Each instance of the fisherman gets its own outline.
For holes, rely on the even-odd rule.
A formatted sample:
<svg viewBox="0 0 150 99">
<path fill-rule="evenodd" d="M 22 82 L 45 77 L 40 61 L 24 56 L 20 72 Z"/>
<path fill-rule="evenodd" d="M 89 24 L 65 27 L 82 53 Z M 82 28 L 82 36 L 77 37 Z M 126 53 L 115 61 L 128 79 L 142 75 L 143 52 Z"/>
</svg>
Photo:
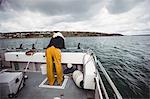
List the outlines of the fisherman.
<svg viewBox="0 0 150 99">
<path fill-rule="evenodd" d="M 33 50 L 37 49 L 35 48 L 35 44 L 32 44 L 32 50 Z"/>
<path fill-rule="evenodd" d="M 78 43 L 78 48 L 76 49 L 80 49 L 80 43 Z"/>
<path fill-rule="evenodd" d="M 53 61 L 55 64 L 56 71 L 57 77 L 57 79 L 58 85 L 62 85 L 63 77 L 63 73 L 61 63 L 61 50 L 59 49 L 63 49 L 65 48 L 64 39 L 65 39 L 63 35 L 59 32 L 58 31 L 54 31 L 54 32 L 49 44 L 46 49 L 46 53 L 45 51 L 46 55 L 47 69 L 47 75 L 49 84 L 52 85 L 54 84 L 55 80 L 55 76 L 53 70 L 54 70 Z"/>
</svg>

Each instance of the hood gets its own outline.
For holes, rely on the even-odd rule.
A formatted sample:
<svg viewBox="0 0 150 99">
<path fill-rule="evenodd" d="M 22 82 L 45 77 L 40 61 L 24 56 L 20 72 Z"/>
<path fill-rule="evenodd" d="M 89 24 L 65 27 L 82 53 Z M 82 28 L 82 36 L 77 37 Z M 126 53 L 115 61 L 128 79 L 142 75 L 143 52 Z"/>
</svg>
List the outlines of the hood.
<svg viewBox="0 0 150 99">
<path fill-rule="evenodd" d="M 54 38 L 60 36 L 58 37 L 62 37 L 65 41 L 64 35 L 63 37 L 62 33 L 58 32 L 56 33 L 54 33 L 52 37 Z"/>
</svg>

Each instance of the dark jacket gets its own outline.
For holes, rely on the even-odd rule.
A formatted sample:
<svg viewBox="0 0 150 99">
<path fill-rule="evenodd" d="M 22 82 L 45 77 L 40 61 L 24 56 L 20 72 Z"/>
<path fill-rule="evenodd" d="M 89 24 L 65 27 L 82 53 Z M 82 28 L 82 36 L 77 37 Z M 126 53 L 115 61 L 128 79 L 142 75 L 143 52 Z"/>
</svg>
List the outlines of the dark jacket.
<svg viewBox="0 0 150 99">
<path fill-rule="evenodd" d="M 48 44 L 47 48 L 53 46 L 56 48 L 63 49 L 65 49 L 64 39 L 62 37 L 58 36 L 59 37 L 51 38 L 49 45 Z"/>
</svg>

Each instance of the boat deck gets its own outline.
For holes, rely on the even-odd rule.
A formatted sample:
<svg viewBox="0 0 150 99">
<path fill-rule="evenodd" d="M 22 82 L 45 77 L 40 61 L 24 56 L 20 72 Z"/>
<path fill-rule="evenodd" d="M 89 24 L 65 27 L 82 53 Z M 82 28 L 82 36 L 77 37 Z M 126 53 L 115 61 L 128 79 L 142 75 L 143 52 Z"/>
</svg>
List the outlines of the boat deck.
<svg viewBox="0 0 150 99">
<path fill-rule="evenodd" d="M 42 83 L 41 82 L 47 77 L 45 75 L 44 77 L 41 73 L 37 72 L 28 72 L 27 75 L 28 75 L 28 79 L 26 80 L 25 85 L 22 89 L 18 94 L 17 98 L 14 99 L 54 99 L 54 97 L 60 97 L 62 99 L 95 99 L 93 98 L 94 96 L 94 91 L 90 90 L 86 90 L 78 88 L 73 81 L 71 77 L 69 77 L 66 85 L 64 89 L 45 88 L 42 88 L 38 86 Z"/>
</svg>

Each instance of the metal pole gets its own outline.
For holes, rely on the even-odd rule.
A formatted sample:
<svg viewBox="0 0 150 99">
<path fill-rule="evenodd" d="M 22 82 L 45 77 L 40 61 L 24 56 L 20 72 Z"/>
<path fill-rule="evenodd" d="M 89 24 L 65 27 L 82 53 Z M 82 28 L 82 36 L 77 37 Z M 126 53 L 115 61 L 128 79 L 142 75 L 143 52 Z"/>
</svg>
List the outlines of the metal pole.
<svg viewBox="0 0 150 99">
<path fill-rule="evenodd" d="M 106 89 L 102 80 L 102 79 L 99 74 L 97 74 L 98 77 L 102 88 L 104 92 L 105 96 L 106 99 L 109 99 Z M 98 69 L 97 72 L 98 73 Z"/>
<path fill-rule="evenodd" d="M 102 93 L 100 87 L 99 80 L 96 76 L 95 80 L 96 78 L 96 83 L 98 90 L 100 99 L 103 99 Z"/>
<path fill-rule="evenodd" d="M 100 66 L 101 70 L 109 83 L 111 86 L 116 95 L 118 99 L 123 99 L 121 95 L 117 89 L 113 82 L 107 73 L 105 69 L 99 61 L 97 61 L 98 65 Z"/>
</svg>

